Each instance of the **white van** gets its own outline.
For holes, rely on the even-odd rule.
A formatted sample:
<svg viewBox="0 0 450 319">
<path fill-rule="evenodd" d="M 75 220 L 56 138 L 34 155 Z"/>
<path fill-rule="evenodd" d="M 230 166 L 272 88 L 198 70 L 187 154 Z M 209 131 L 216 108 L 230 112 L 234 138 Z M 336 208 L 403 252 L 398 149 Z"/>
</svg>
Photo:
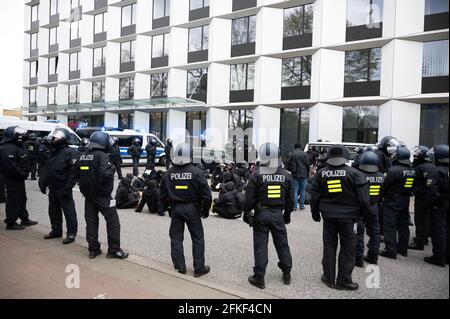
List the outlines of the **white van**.
<svg viewBox="0 0 450 319">
<path fill-rule="evenodd" d="M 73 130 L 67 126 L 56 121 L 46 121 L 42 122 L 34 121 L 25 121 L 20 119 L 16 117 L 8 116 L 0 116 L 0 136 L 3 137 L 3 131 L 7 128 L 13 126 L 18 126 L 28 131 L 27 134 L 35 133 L 37 137 L 42 138 L 50 134 L 54 130 L 58 128 L 63 128 L 70 132 L 72 136 L 72 147 L 77 148 L 80 144 L 81 140 L 77 134 Z"/>
</svg>

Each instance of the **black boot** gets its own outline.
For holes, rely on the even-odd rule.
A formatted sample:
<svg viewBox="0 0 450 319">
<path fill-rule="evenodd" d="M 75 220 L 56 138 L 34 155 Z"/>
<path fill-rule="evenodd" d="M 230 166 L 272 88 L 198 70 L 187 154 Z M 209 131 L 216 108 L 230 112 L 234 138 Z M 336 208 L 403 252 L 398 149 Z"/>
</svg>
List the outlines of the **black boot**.
<svg viewBox="0 0 450 319">
<path fill-rule="evenodd" d="M 364 262 L 363 258 L 360 258 L 356 259 L 355 263 L 355 267 L 362 268 L 364 268 Z"/>
<path fill-rule="evenodd" d="M 121 249 L 120 250 L 114 253 L 108 252 L 106 257 L 111 259 L 113 258 L 122 259 L 126 259 L 129 255 L 129 254 L 125 252 Z"/>
<path fill-rule="evenodd" d="M 424 244 L 418 243 L 419 242 L 414 242 L 412 243 L 407 247 L 412 250 L 423 251 L 424 249 Z"/>
<path fill-rule="evenodd" d="M 291 283 L 291 274 L 289 273 L 283 273 L 283 283 L 286 285 L 290 285 Z"/>
<path fill-rule="evenodd" d="M 58 234 L 55 234 L 51 232 L 44 236 L 44 239 L 49 240 L 49 239 L 62 238 L 62 235 Z"/>
<path fill-rule="evenodd" d="M 388 252 L 386 251 L 382 251 L 384 252 L 380 253 L 380 256 L 390 259 L 396 260 L 397 258 L 397 254 L 395 253 Z"/>
<path fill-rule="evenodd" d="M 425 256 L 424 261 L 430 264 L 438 266 L 444 268 L 446 267 L 446 263 L 445 259 L 436 258 L 435 256 L 429 256 L 431 257 L 426 257 Z"/>
<path fill-rule="evenodd" d="M 201 270 L 195 270 L 194 273 L 194 277 L 198 278 L 207 274 L 210 272 L 210 266 L 207 266 L 207 265 Z"/>
<path fill-rule="evenodd" d="M 7 224 L 6 229 L 7 230 L 24 230 L 25 228 L 25 226 L 17 224 L 18 223 L 13 223 L 11 224 Z"/>
<path fill-rule="evenodd" d="M 93 251 L 89 251 L 89 259 L 95 259 L 98 255 L 102 254 L 102 253 L 101 249 L 100 249 Z"/>
<path fill-rule="evenodd" d="M 265 289 L 265 282 L 264 277 L 260 276 L 253 275 L 248 278 L 249 283 L 254 286 L 260 289 Z"/>
<path fill-rule="evenodd" d="M 363 259 L 368 263 L 373 265 L 377 265 L 378 263 L 378 256 L 372 255 L 366 255 L 368 256 L 364 256 Z"/>
<path fill-rule="evenodd" d="M 339 281 L 336 285 L 336 289 L 341 290 L 346 290 L 353 291 L 359 289 L 359 285 L 356 283 L 351 282 L 349 283 L 339 283 Z"/>
<path fill-rule="evenodd" d="M 335 282 L 326 278 L 325 275 L 322 275 L 321 277 L 321 281 L 330 288 L 333 289 L 335 288 Z"/>
<path fill-rule="evenodd" d="M 75 240 L 76 236 L 74 235 L 68 235 L 63 241 L 62 243 L 65 245 L 70 244 L 75 242 Z"/>
<path fill-rule="evenodd" d="M 38 223 L 37 221 L 33 221 L 33 220 L 28 219 L 26 220 L 22 220 L 21 223 L 22 226 L 27 226 L 25 227 L 37 225 Z"/>
</svg>

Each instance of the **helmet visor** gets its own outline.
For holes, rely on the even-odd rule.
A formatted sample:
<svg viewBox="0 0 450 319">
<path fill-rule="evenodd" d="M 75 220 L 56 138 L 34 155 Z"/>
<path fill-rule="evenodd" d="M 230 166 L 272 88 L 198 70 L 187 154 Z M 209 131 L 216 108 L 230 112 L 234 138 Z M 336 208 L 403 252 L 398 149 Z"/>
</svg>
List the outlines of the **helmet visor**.
<svg viewBox="0 0 450 319">
<path fill-rule="evenodd" d="M 49 134 L 50 143 L 55 144 L 61 141 L 66 140 L 66 136 L 65 133 L 60 130 L 55 130 Z"/>
</svg>

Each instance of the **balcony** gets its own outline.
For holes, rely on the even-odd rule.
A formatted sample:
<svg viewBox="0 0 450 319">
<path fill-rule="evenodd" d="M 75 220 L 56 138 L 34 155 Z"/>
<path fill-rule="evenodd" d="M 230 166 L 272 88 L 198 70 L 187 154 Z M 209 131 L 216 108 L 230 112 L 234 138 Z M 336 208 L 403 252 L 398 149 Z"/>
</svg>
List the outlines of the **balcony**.
<svg viewBox="0 0 450 319">
<path fill-rule="evenodd" d="M 94 67 L 92 73 L 94 77 L 97 76 L 102 76 L 106 74 L 106 66 L 102 66 L 98 67 Z M 123 72 L 125 72 L 124 70 Z"/>
<path fill-rule="evenodd" d="M 170 16 L 166 16 L 166 17 L 159 18 L 157 19 L 153 19 L 152 26 L 153 29 L 157 29 L 169 26 L 170 24 Z"/>
<path fill-rule="evenodd" d="M 254 42 L 253 43 L 249 43 L 237 45 L 233 45 L 231 48 L 231 57 L 235 57 L 242 56 L 251 55 L 255 54 L 255 50 L 256 46 Z"/>
<path fill-rule="evenodd" d="M 193 94 L 192 96 L 188 94 L 186 97 L 187 99 L 191 99 L 193 100 L 202 102 L 206 103 L 207 99 L 207 93 L 201 93 L 197 94 Z"/>
<path fill-rule="evenodd" d="M 209 52 L 209 50 L 202 50 L 200 51 L 189 52 L 188 55 L 188 63 L 192 63 L 206 61 L 208 60 Z"/>
<path fill-rule="evenodd" d="M 37 85 L 38 81 L 38 77 L 30 77 L 29 79 L 29 83 L 30 87 L 32 85 Z"/>
<path fill-rule="evenodd" d="M 293 100 L 306 99 L 310 99 L 310 95 L 311 87 L 309 86 L 300 86 L 296 87 L 282 87 L 281 96 L 281 100 Z"/>
<path fill-rule="evenodd" d="M 121 27 L 121 37 L 122 37 L 134 34 L 136 33 L 136 26 L 134 23 L 133 25 L 125 26 L 126 27 Z"/>
<path fill-rule="evenodd" d="M 192 10 L 189 11 L 189 21 L 193 21 L 198 20 L 205 18 L 208 18 L 210 14 L 210 7 L 208 6 L 206 7 L 200 8 Z"/>
<path fill-rule="evenodd" d="M 164 57 L 160 57 L 152 58 L 151 63 L 151 68 L 155 68 L 164 67 L 168 66 L 169 58 L 168 56 L 162 56 Z"/>
<path fill-rule="evenodd" d="M 59 44 L 57 43 L 55 44 L 50 44 L 49 47 L 49 53 L 55 53 L 59 51 Z"/>
<path fill-rule="evenodd" d="M 48 74 L 48 82 L 50 83 L 59 81 L 58 80 L 58 74 Z"/>
<path fill-rule="evenodd" d="M 94 43 L 96 43 L 106 41 L 107 37 L 107 32 L 100 32 L 102 33 L 98 33 L 94 34 Z"/>
<path fill-rule="evenodd" d="M 74 71 L 70 71 L 69 74 L 69 80 L 79 79 L 80 77 L 80 70 L 76 70 Z"/>
<path fill-rule="evenodd" d="M 70 46 L 71 50 L 73 48 L 80 47 L 81 45 L 81 38 L 76 38 L 78 39 L 71 39 L 70 42 Z"/>
<path fill-rule="evenodd" d="M 242 10 L 255 7 L 257 6 L 257 0 L 233 0 L 232 9 L 233 12 L 236 11 Z"/>
<path fill-rule="evenodd" d="M 122 63 L 120 65 L 120 71 L 121 73 L 126 72 L 133 72 L 135 69 L 135 63 L 133 60 L 132 62 L 128 62 Z"/>
<path fill-rule="evenodd" d="M 435 77 L 426 77 L 422 78 L 422 93 L 424 94 L 437 93 L 448 93 L 449 91 L 449 76 L 437 76 Z"/>
<path fill-rule="evenodd" d="M 380 86 L 381 82 L 379 81 L 367 81 L 363 82 L 359 82 L 345 83 L 344 86 L 344 97 L 356 97 L 375 96 L 379 96 L 380 94 Z"/>
<path fill-rule="evenodd" d="M 107 7 L 108 3 L 108 1 L 106 0 L 95 0 L 94 6 L 94 10 L 100 10 L 106 7 Z"/>
<path fill-rule="evenodd" d="M 381 38 L 383 34 L 383 23 L 375 23 L 373 24 L 347 27 L 346 32 L 346 42 L 357 41 L 361 40 L 377 38 Z"/>
<path fill-rule="evenodd" d="M 306 33 L 301 35 L 296 36 L 286 37 L 283 38 L 283 50 L 289 50 L 293 49 L 311 47 L 312 45 L 312 34 L 310 33 Z"/>
<path fill-rule="evenodd" d="M 433 14 L 429 15 L 425 15 L 425 21 L 424 30 L 425 32 L 430 31 L 445 29 L 449 29 L 449 12 L 444 12 L 442 13 Z"/>
<path fill-rule="evenodd" d="M 254 90 L 241 90 L 237 91 L 230 91 L 230 97 L 229 95 L 230 103 L 250 102 L 253 102 L 254 100 Z"/>
</svg>

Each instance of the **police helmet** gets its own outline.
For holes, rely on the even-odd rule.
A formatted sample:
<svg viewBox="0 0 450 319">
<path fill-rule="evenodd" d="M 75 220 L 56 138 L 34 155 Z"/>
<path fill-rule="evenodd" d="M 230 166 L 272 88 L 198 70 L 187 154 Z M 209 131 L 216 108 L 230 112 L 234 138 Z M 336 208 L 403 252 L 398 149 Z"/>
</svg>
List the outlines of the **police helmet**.
<svg viewBox="0 0 450 319">
<path fill-rule="evenodd" d="M 346 147 L 339 145 L 334 145 L 336 146 L 332 146 L 328 149 L 327 156 L 327 164 L 331 165 L 332 166 L 339 166 L 344 165 L 344 164 L 349 162 L 350 158 L 350 156 L 349 152 Z"/>
<path fill-rule="evenodd" d="M 398 147 L 394 155 L 394 161 L 395 161 L 401 164 L 407 165 L 411 165 L 411 161 L 410 160 L 411 154 L 409 150 L 405 147 Z"/>
<path fill-rule="evenodd" d="M 431 150 L 426 146 L 422 145 L 418 145 L 411 150 L 411 154 L 413 155 L 414 159 L 420 160 L 424 160 L 431 161 L 430 157 L 428 156 L 428 152 Z"/>
<path fill-rule="evenodd" d="M 153 137 L 150 141 L 151 145 L 153 146 L 157 145 L 157 140 L 154 138 Z"/>
<path fill-rule="evenodd" d="M 4 142 L 10 142 L 16 140 L 21 140 L 23 136 L 25 136 L 27 132 L 28 131 L 17 126 L 12 126 L 7 128 L 6 128 L 4 132 Z"/>
<path fill-rule="evenodd" d="M 30 133 L 28 137 L 30 140 L 36 140 L 37 139 L 37 135 L 34 133 Z"/>
<path fill-rule="evenodd" d="M 133 141 L 133 144 L 138 145 L 142 144 L 141 143 L 141 140 L 139 138 L 135 138 Z"/>
<path fill-rule="evenodd" d="M 104 149 L 108 148 L 110 138 L 108 133 L 101 131 L 97 131 L 92 134 L 90 138 L 90 145 L 94 148 Z"/>
<path fill-rule="evenodd" d="M 449 145 L 445 145 L 443 144 L 441 145 L 437 145 L 432 148 L 428 153 L 428 155 L 432 161 L 439 163 L 444 163 L 448 164 L 449 162 Z"/>
<path fill-rule="evenodd" d="M 172 163 L 177 166 L 181 166 L 186 165 L 192 162 L 193 150 L 191 144 L 187 143 L 180 143 L 176 148 L 173 154 L 173 156 Z"/>
<path fill-rule="evenodd" d="M 172 139 L 168 138 L 170 139 L 167 139 L 167 145 L 172 146 L 173 144 L 173 143 Z"/>
<path fill-rule="evenodd" d="M 64 144 L 62 143 L 71 144 L 71 135 L 69 131 L 63 128 L 57 128 L 49 134 L 48 139 L 49 137 L 50 144 L 55 145 Z"/>
<path fill-rule="evenodd" d="M 363 153 L 362 153 L 359 159 L 359 169 L 365 172 L 369 173 L 373 173 L 378 172 L 379 168 L 379 158 L 377 154 L 375 152 L 371 151 L 367 151 Z"/>
<path fill-rule="evenodd" d="M 265 143 L 260 147 L 259 152 L 260 161 L 261 165 L 265 166 L 269 165 L 272 166 L 276 166 L 278 167 L 279 162 L 280 152 L 279 148 L 273 143 Z"/>
</svg>

